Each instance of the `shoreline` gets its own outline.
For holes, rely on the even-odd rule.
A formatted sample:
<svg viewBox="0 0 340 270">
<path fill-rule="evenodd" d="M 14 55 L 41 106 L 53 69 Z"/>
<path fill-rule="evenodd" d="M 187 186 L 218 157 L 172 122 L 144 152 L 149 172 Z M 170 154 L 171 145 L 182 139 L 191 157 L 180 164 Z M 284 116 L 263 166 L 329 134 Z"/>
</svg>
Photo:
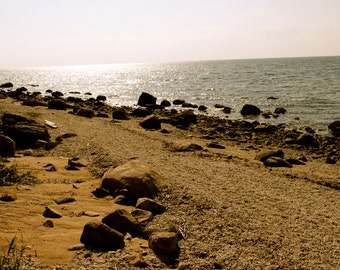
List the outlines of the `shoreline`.
<svg viewBox="0 0 340 270">
<path fill-rule="evenodd" d="M 164 214 L 156 216 L 147 229 L 151 231 L 162 231 L 174 227 L 182 231 L 181 249 L 175 265 L 184 269 L 208 269 L 220 265 L 224 270 L 232 265 L 234 269 L 266 267 L 289 269 L 294 268 L 337 268 L 340 264 L 339 243 L 335 240 L 337 236 L 336 228 L 340 213 L 337 207 L 339 187 L 339 138 L 310 134 L 309 139 L 298 144 L 297 139 L 302 133 L 298 131 L 287 131 L 284 127 L 244 121 L 237 121 L 204 115 L 196 115 L 195 122 L 190 113 L 184 122 L 174 124 L 176 112 L 154 109 L 152 114 L 140 116 L 151 108 L 113 107 L 97 101 L 93 102 L 91 117 L 79 114 L 79 108 L 89 108 L 89 104 L 79 102 L 63 110 L 49 109 L 47 102 L 42 106 L 22 106 L 23 100 L 8 98 L 0 100 L 0 114 L 13 113 L 34 119 L 41 124 L 48 120 L 56 124 L 58 128 L 48 128 L 51 142 L 57 142 L 56 138 L 62 134 L 76 134 L 75 137 L 65 138 L 52 149 L 33 148 L 30 156 L 23 156 L 24 149 L 19 149 L 16 157 L 10 159 L 10 164 L 17 163 L 20 169 L 33 170 L 43 181 L 30 190 L 17 190 L 15 186 L 1 187 L 1 193 L 12 192 L 17 194 L 18 199 L 10 203 L 0 202 L 1 211 L 7 214 L 1 219 L 1 240 L 20 231 L 32 249 L 25 269 L 39 269 L 39 263 L 43 263 L 42 270 L 59 265 L 60 269 L 77 269 L 80 265 L 108 267 L 132 267 L 130 262 L 140 254 L 148 265 L 156 269 L 171 269 L 148 249 L 145 239 L 136 238 L 126 239 L 126 246 L 123 250 L 109 253 L 98 253 L 87 250 L 73 252 L 66 250 L 70 246 L 78 244 L 83 225 L 94 218 L 76 215 L 83 210 L 99 212 L 100 217 L 116 206 L 111 199 L 96 199 L 90 194 L 98 185 L 101 177 L 108 168 L 117 166 L 131 160 L 141 160 L 164 176 L 167 186 L 156 199 L 168 208 Z M 64 214 L 63 218 L 55 222 L 55 229 L 42 226 L 44 219 L 41 214 L 45 205 L 56 207 L 52 200 L 64 194 L 73 194 L 77 201 L 57 208 Z M 304 164 L 291 167 L 268 167 L 254 158 L 258 154 L 271 148 L 283 150 L 286 159 L 305 160 Z M 78 157 L 88 167 L 67 174 L 63 167 L 71 157 Z M 161 126 L 142 127 L 141 122 L 156 115 Z M 47 163 L 53 163 L 57 168 L 57 172 L 48 172 L 42 167 Z M 189 147 L 203 147 L 196 150 Z"/>
</svg>

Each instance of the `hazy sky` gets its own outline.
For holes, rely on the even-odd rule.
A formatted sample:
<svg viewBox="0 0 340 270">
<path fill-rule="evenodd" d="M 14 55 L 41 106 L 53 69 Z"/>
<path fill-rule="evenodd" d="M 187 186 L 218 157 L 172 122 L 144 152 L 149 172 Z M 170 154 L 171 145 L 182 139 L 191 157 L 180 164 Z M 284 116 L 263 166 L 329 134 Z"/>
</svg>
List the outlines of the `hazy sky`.
<svg viewBox="0 0 340 270">
<path fill-rule="evenodd" d="M 340 0 L 0 0 L 0 68 L 57 65 L 99 64 L 137 62 L 153 62 L 199 60 L 305 56 L 340 55 Z"/>
</svg>

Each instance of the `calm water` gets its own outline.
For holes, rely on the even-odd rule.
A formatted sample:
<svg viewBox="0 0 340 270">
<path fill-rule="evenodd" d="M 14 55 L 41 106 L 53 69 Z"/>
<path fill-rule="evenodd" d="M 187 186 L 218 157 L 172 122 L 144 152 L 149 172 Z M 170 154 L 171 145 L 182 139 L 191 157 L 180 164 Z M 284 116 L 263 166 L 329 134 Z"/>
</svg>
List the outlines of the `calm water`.
<svg viewBox="0 0 340 270">
<path fill-rule="evenodd" d="M 262 110 L 273 110 L 277 107 L 285 107 L 288 112 L 282 118 L 265 120 L 261 116 L 258 120 L 279 123 L 286 123 L 293 127 L 310 126 L 316 129 L 322 133 L 326 132 L 328 124 L 336 120 L 340 120 L 340 57 L 314 57 L 312 58 L 294 58 L 214 61 L 173 63 L 105 65 L 55 67 L 8 70 L 0 70 L 0 83 L 11 81 L 16 87 L 25 86 L 31 91 L 39 91 L 43 93 L 48 89 L 61 91 L 66 94 L 74 91 L 81 92 L 78 96 L 83 97 L 86 92 L 91 92 L 93 96 L 106 95 L 109 103 L 113 105 L 135 105 L 141 92 L 147 92 L 157 97 L 159 103 L 163 99 L 173 100 L 179 98 L 198 105 L 202 104 L 210 107 L 208 113 L 225 117 L 225 115 L 213 107 L 217 103 L 233 108 L 233 113 L 228 117 L 234 119 L 241 119 L 240 110 L 244 104 L 249 103 L 256 105 Z M 266 98 L 273 97 L 279 98 L 272 101 Z M 30 85 L 39 85 L 34 87 Z"/>
</svg>

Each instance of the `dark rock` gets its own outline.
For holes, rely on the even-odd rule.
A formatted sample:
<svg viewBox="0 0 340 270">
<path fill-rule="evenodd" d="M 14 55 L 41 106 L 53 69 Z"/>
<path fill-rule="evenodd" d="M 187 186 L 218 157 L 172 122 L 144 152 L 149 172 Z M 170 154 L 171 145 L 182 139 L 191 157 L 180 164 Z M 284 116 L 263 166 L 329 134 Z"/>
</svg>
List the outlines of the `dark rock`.
<svg viewBox="0 0 340 270">
<path fill-rule="evenodd" d="M 280 98 L 275 97 L 271 97 L 273 96 L 269 97 L 266 99 L 271 100 L 276 100 Z"/>
<path fill-rule="evenodd" d="M 163 100 L 160 104 L 165 107 L 167 107 L 171 106 L 171 102 L 167 100 Z"/>
<path fill-rule="evenodd" d="M 141 126 L 146 129 L 151 129 L 156 130 L 161 129 L 161 123 L 158 117 L 154 115 L 150 115 L 145 118 L 140 122 L 140 126 Z"/>
<path fill-rule="evenodd" d="M 176 98 L 173 102 L 173 105 L 181 105 L 185 103 L 185 100 L 177 99 Z"/>
<path fill-rule="evenodd" d="M 299 159 L 292 158 L 288 158 L 284 160 L 286 160 L 286 161 L 293 165 L 305 165 L 305 162 L 304 162 Z"/>
<path fill-rule="evenodd" d="M 156 104 L 156 100 L 158 99 L 150 94 L 143 92 L 139 97 L 137 105 L 144 107 L 148 104 Z"/>
<path fill-rule="evenodd" d="M 14 194 L 4 194 L 0 195 L 0 201 L 9 202 L 11 202 L 17 200 L 17 196 Z"/>
<path fill-rule="evenodd" d="M 49 89 L 45 91 L 45 93 L 49 93 L 49 94 L 53 93 L 53 91 Z"/>
<path fill-rule="evenodd" d="M 55 91 L 50 94 L 55 98 L 59 98 L 65 95 L 59 91 Z"/>
<path fill-rule="evenodd" d="M 153 200 L 149 198 L 139 198 L 136 203 L 136 208 L 144 210 L 149 211 L 154 214 L 160 214 L 164 212 L 166 208 L 166 207 Z"/>
<path fill-rule="evenodd" d="M 103 198 L 110 195 L 110 192 L 107 190 L 103 188 L 96 188 L 95 190 L 91 192 L 92 194 L 98 198 Z"/>
<path fill-rule="evenodd" d="M 112 110 L 112 118 L 118 120 L 129 120 L 128 114 L 126 110 L 122 107 L 113 107 Z"/>
<path fill-rule="evenodd" d="M 145 164 L 141 162 L 136 160 L 132 160 L 122 165 L 110 169 L 106 172 L 102 178 L 101 188 L 108 190 L 112 194 L 117 190 L 128 189 L 130 197 L 136 200 L 141 197 L 154 197 L 158 193 L 160 188 L 163 184 L 163 179 L 157 172 L 153 171 L 150 167 Z"/>
<path fill-rule="evenodd" d="M 337 161 L 335 157 L 332 156 L 331 158 L 330 156 L 326 158 L 326 164 L 336 164 Z"/>
<path fill-rule="evenodd" d="M 7 82 L 2 84 L 1 83 L 0 88 L 10 88 L 14 86 L 13 83 L 9 82 Z"/>
<path fill-rule="evenodd" d="M 55 210 L 48 207 L 45 207 L 45 209 L 43 213 L 43 216 L 47 218 L 60 218 L 63 216 Z"/>
<path fill-rule="evenodd" d="M 284 114 L 288 111 L 286 109 L 282 107 L 279 107 L 275 109 L 274 112 L 276 114 Z"/>
<path fill-rule="evenodd" d="M 340 137 L 340 121 L 339 120 L 332 122 L 328 127 L 328 128 L 331 132 L 333 136 L 338 137 Z"/>
<path fill-rule="evenodd" d="M 185 103 L 182 104 L 182 107 L 185 108 L 197 108 L 197 105 L 190 103 L 185 102 Z"/>
<path fill-rule="evenodd" d="M 148 241 L 149 248 L 153 250 L 155 254 L 163 254 L 174 255 L 179 252 L 178 251 L 179 247 L 178 246 L 178 237 L 176 233 L 172 232 L 158 232 L 160 233 L 155 233 L 151 235 Z"/>
<path fill-rule="evenodd" d="M 65 110 L 67 109 L 67 105 L 63 100 L 59 99 L 53 99 L 48 102 L 48 108 L 50 109 L 61 110 Z"/>
<path fill-rule="evenodd" d="M 263 162 L 269 158 L 272 157 L 279 157 L 283 159 L 284 157 L 284 152 L 281 150 L 266 150 L 259 153 L 255 156 L 255 160 L 259 160 L 259 161 Z"/>
<path fill-rule="evenodd" d="M 98 113 L 97 112 L 96 117 L 101 118 L 109 118 L 109 115 L 106 113 Z"/>
<path fill-rule="evenodd" d="M 241 111 L 241 115 L 260 115 L 261 111 L 257 106 L 249 104 L 245 104 L 242 109 Z"/>
<path fill-rule="evenodd" d="M 132 235 L 136 235 L 138 233 L 139 229 L 139 224 L 138 222 L 127 210 L 123 209 L 119 209 L 109 214 L 102 219 L 102 222 L 111 228 L 112 228 L 124 234 L 128 232 Z"/>
<path fill-rule="evenodd" d="M 129 205 L 130 203 L 130 201 L 123 195 L 118 195 L 113 199 L 113 203 L 121 205 Z"/>
<path fill-rule="evenodd" d="M 225 146 L 222 145 L 216 142 L 210 142 L 212 143 L 208 143 L 207 146 L 207 147 L 211 148 L 220 149 L 225 149 Z"/>
<path fill-rule="evenodd" d="M 222 111 L 227 114 L 230 114 L 231 112 L 231 108 L 229 107 L 224 107 Z"/>
<path fill-rule="evenodd" d="M 94 222 L 88 222 L 84 227 L 80 240 L 85 246 L 105 251 L 109 250 L 113 250 L 122 249 L 124 246 L 124 235 L 117 231 L 102 223 Z"/>
<path fill-rule="evenodd" d="M 91 118 L 95 116 L 95 114 L 93 110 L 89 108 L 80 108 L 76 113 L 77 116 L 88 117 L 86 118 Z"/>
<path fill-rule="evenodd" d="M 150 110 L 152 111 L 155 110 L 162 110 L 166 108 L 162 105 L 156 104 L 147 104 L 145 107 Z"/>
<path fill-rule="evenodd" d="M 83 164 L 78 161 L 80 159 L 76 158 L 72 158 L 68 160 L 68 165 L 74 166 L 77 167 L 85 167 L 87 166 Z"/>
<path fill-rule="evenodd" d="M 65 170 L 72 171 L 76 171 L 81 170 L 77 167 L 72 165 L 66 165 L 65 168 Z"/>
<path fill-rule="evenodd" d="M 196 116 L 192 110 L 187 110 L 174 114 L 172 114 L 170 118 L 170 124 L 176 126 L 181 126 L 186 127 L 186 128 L 190 126 L 190 124 L 195 124 L 197 123 L 197 119 Z"/>
<path fill-rule="evenodd" d="M 318 145 L 318 143 L 314 136 L 310 134 L 302 134 L 296 139 L 296 143 L 300 145 L 306 146 L 310 146 L 317 147 Z"/>
<path fill-rule="evenodd" d="M 215 104 L 214 107 L 218 109 L 222 109 L 226 107 L 222 104 Z"/>
<path fill-rule="evenodd" d="M 138 117 L 145 117 L 152 114 L 152 111 L 148 110 L 150 109 L 142 108 L 137 108 L 132 111 L 132 115 Z"/>
<path fill-rule="evenodd" d="M 15 156 L 16 146 L 16 145 L 15 141 L 10 138 L 10 137 L 0 134 L 0 156 Z"/>
<path fill-rule="evenodd" d="M 60 135 L 59 134 L 56 138 L 56 141 L 62 141 L 64 139 L 73 137 L 77 136 L 76 134 L 72 133 L 64 133 Z"/>
<path fill-rule="evenodd" d="M 37 140 L 44 140 L 48 141 L 50 137 L 47 129 L 45 125 L 41 125 L 37 123 L 33 120 L 17 115 L 13 114 L 4 114 L 2 118 L 2 129 L 5 135 L 9 137 L 15 141 L 17 146 L 24 147 L 29 147 L 34 145 Z"/>
<path fill-rule="evenodd" d="M 36 98 L 29 98 L 25 100 L 24 100 L 22 104 L 22 105 L 27 106 L 35 107 L 36 106 L 49 106 L 47 105 L 49 104 L 44 101 L 40 99 Z"/>
<path fill-rule="evenodd" d="M 44 147 L 46 151 L 47 150 L 48 151 L 53 149 L 60 144 L 60 141 L 50 142 L 52 141 L 48 142 L 47 142 Z"/>
<path fill-rule="evenodd" d="M 107 100 L 106 96 L 102 95 L 98 95 L 96 98 L 97 101 L 106 101 Z"/>
<path fill-rule="evenodd" d="M 204 105 L 200 105 L 198 108 L 199 111 L 206 111 L 208 108 Z"/>
<path fill-rule="evenodd" d="M 51 228 L 55 227 L 54 226 L 54 224 L 52 220 L 46 220 L 43 224 L 43 226 Z"/>
</svg>

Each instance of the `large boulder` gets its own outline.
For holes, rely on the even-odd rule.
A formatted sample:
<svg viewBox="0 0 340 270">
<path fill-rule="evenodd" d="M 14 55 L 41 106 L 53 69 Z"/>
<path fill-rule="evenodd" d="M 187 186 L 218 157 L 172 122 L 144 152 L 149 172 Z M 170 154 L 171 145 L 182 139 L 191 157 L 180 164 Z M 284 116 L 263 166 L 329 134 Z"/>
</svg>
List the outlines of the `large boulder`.
<svg viewBox="0 0 340 270">
<path fill-rule="evenodd" d="M 4 114 L 2 118 L 2 129 L 4 134 L 12 139 L 16 142 L 17 146 L 24 147 L 29 147 L 33 146 L 36 141 L 39 140 L 49 141 L 50 137 L 46 126 L 39 124 L 35 121 L 18 115 L 12 114 Z"/>
<path fill-rule="evenodd" d="M 8 137 L 4 135 L 0 134 L 0 156 L 15 156 L 15 154 L 16 146 L 15 141 Z"/>
<path fill-rule="evenodd" d="M 48 107 L 49 109 L 60 110 L 65 110 L 67 109 L 67 105 L 66 102 L 60 99 L 53 99 L 48 102 Z"/>
<path fill-rule="evenodd" d="M 249 104 L 245 104 L 241 110 L 241 115 L 245 116 L 246 115 L 260 115 L 261 113 L 261 111 L 257 106 Z"/>
<path fill-rule="evenodd" d="M 80 241 L 82 243 L 86 246 L 92 248 L 106 251 L 109 250 L 113 250 L 122 249 L 124 246 L 124 235 L 117 231 L 102 223 L 96 222 L 90 222 L 85 225 L 81 236 Z"/>
<path fill-rule="evenodd" d="M 9 88 L 13 87 L 13 83 L 9 82 L 7 82 L 2 84 L 1 83 L 0 88 Z"/>
<path fill-rule="evenodd" d="M 150 94 L 143 92 L 142 93 L 139 97 L 137 105 L 144 107 L 147 105 L 152 104 L 156 104 L 156 100 L 158 99 Z"/>
<path fill-rule="evenodd" d="M 159 190 L 163 184 L 163 179 L 158 173 L 154 171 L 147 165 L 137 160 L 133 160 L 126 163 L 122 165 L 110 169 L 103 175 L 101 184 L 101 188 L 108 190 L 112 195 L 116 191 L 124 189 L 128 190 L 130 198 L 136 200 L 142 197 L 154 197 L 159 191 Z"/>
<path fill-rule="evenodd" d="M 333 136 L 334 135 L 336 137 L 340 137 L 340 121 L 338 120 L 333 122 L 327 127 L 330 129 L 330 130 Z"/>
<path fill-rule="evenodd" d="M 140 126 L 146 129 L 156 130 L 161 129 L 161 122 L 158 117 L 154 115 L 151 115 L 146 117 L 140 122 Z"/>
<path fill-rule="evenodd" d="M 186 110 L 181 112 L 173 114 L 170 119 L 170 124 L 176 126 L 189 127 L 190 124 L 195 124 L 197 123 L 197 119 L 196 116 L 192 110 Z"/>
<path fill-rule="evenodd" d="M 296 140 L 296 143 L 300 145 L 306 146 L 310 146 L 317 147 L 319 145 L 315 137 L 311 134 L 304 133 L 300 135 L 299 136 Z"/>
</svg>

